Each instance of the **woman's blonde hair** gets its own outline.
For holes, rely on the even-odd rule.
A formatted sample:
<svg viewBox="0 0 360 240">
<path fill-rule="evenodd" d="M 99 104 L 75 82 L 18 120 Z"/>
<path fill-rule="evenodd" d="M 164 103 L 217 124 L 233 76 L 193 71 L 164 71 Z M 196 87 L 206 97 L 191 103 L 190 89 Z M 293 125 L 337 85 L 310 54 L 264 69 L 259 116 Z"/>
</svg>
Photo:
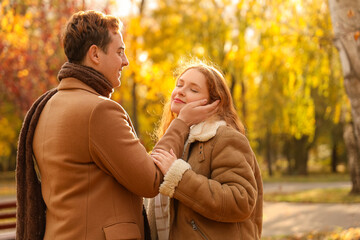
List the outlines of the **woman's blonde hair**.
<svg viewBox="0 0 360 240">
<path fill-rule="evenodd" d="M 230 126 L 242 133 L 245 134 L 244 126 L 241 122 L 234 107 L 234 106 L 230 90 L 223 75 L 217 68 L 212 65 L 197 60 L 197 61 L 188 62 L 178 69 L 177 74 L 177 79 L 181 77 L 185 72 L 191 69 L 195 69 L 202 73 L 205 77 L 209 92 L 210 103 L 220 99 L 218 110 L 216 114 L 219 118 L 223 120 Z M 159 139 L 162 137 L 173 120 L 177 117 L 176 114 L 171 111 L 171 99 L 165 104 L 162 118 L 159 127 L 157 131 L 157 138 Z"/>
</svg>

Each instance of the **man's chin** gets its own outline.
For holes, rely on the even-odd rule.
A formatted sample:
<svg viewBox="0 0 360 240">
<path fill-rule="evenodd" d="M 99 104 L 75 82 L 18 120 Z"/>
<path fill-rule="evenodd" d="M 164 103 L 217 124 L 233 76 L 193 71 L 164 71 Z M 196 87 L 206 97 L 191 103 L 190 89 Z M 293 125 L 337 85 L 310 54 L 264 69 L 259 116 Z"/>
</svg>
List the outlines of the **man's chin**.
<svg viewBox="0 0 360 240">
<path fill-rule="evenodd" d="M 113 87 L 114 88 L 120 87 L 121 86 L 121 82 L 120 77 L 119 77 Z"/>
</svg>

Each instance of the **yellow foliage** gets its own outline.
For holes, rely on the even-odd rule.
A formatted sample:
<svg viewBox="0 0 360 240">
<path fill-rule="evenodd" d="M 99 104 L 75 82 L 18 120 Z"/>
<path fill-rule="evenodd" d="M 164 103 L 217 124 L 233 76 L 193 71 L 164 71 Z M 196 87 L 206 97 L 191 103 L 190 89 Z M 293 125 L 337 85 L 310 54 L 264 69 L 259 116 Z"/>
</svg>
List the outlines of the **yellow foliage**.
<svg viewBox="0 0 360 240">
<path fill-rule="evenodd" d="M 17 135 L 12 125 L 7 118 L 3 117 L 1 118 L 0 119 L 0 157 L 4 157 L 9 156 L 9 155 L 11 152 L 11 143 L 16 139 Z"/>
<path fill-rule="evenodd" d="M 132 18 L 129 24 L 129 28 L 128 29 L 130 34 L 134 36 L 141 36 L 143 32 L 142 31 L 140 19 L 139 17 L 136 17 Z"/>
<path fill-rule="evenodd" d="M 29 72 L 27 69 L 26 69 L 19 71 L 17 75 L 19 78 L 25 77 L 28 76 Z"/>
<path fill-rule="evenodd" d="M 252 143 L 261 142 L 266 131 L 263 129 L 269 129 L 273 135 L 300 138 L 305 135 L 311 139 L 315 131 L 315 100 L 311 93 L 315 89 L 329 109 L 325 117 L 333 120 L 335 124 L 342 118 L 342 107 L 346 101 L 341 85 L 341 68 L 331 42 L 332 36 L 326 0 L 314 0 L 310 1 L 290 0 L 259 1 L 253 0 L 236 1 L 224 0 L 193 2 L 195 1 L 156 1 L 157 9 L 145 8 L 143 15 L 134 14 L 126 18 L 125 39 L 130 65 L 123 70 L 122 86 L 115 91 L 112 97 L 123 104 L 132 116 L 133 105 L 136 104 L 142 136 L 152 131 L 161 114 L 163 104 L 170 95 L 174 85 L 173 71 L 181 63 L 183 58 L 197 57 L 209 59 L 218 65 L 226 75 L 226 79 L 233 92 L 234 101 L 239 114 L 246 125 Z M 0 4 L 0 38 L 5 47 L 0 56 L 7 56 L 16 59 L 17 69 L 14 75 L 20 78 L 18 85 L 26 85 L 28 78 L 33 78 L 30 67 L 24 65 L 27 60 L 12 49 L 29 49 L 34 52 L 39 53 L 57 58 L 58 51 L 50 43 L 42 42 L 35 44 L 29 44 L 29 27 L 35 36 L 41 31 L 40 20 L 34 27 L 32 19 L 39 18 L 38 11 L 27 11 L 25 15 L 18 14 L 9 7 L 11 0 L 2 0 Z M 49 68 L 44 56 L 38 55 L 37 69 L 41 72 Z M 134 103 L 133 87 L 136 83 L 136 102 Z M 59 18 L 59 24 L 66 21 L 66 16 Z"/>
<path fill-rule="evenodd" d="M 2 16 L 0 20 L 0 36 L 2 40 L 6 41 L 9 46 L 13 46 L 16 48 L 23 48 L 27 46 L 28 40 L 28 34 L 25 26 L 28 22 L 31 17 L 30 13 L 24 16 L 15 14 L 14 9 L 10 9 L 6 11 L 5 10 L 6 5 L 6 1 L 2 3 L 1 8 Z"/>
<path fill-rule="evenodd" d="M 329 235 L 326 239 L 331 240 L 350 240 L 359 239 L 360 237 L 360 228 L 348 228 L 350 229 L 342 230 L 338 230 L 330 234 Z"/>
</svg>

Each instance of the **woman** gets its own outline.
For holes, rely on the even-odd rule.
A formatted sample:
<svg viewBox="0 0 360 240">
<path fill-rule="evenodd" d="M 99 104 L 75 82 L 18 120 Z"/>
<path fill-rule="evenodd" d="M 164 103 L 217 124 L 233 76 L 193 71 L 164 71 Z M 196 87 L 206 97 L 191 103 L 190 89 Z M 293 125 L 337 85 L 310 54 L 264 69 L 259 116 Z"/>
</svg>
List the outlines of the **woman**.
<svg viewBox="0 0 360 240">
<path fill-rule="evenodd" d="M 187 65 L 178 78 L 169 103 L 165 108 L 161 126 L 158 134 L 160 138 L 182 108 L 188 103 L 205 97 L 211 103 L 219 99 L 218 112 L 207 120 L 191 127 L 190 133 L 185 145 L 182 158 L 177 160 L 172 151 L 168 152 L 161 150 L 154 151 L 152 155 L 157 165 L 165 175 L 164 180 L 160 187 L 160 194 L 154 199 L 150 200 L 148 211 L 153 237 L 159 239 L 184 239 L 188 240 L 199 239 L 260 239 L 262 228 L 262 212 L 263 192 L 262 181 L 259 167 L 254 154 L 245 135 L 244 127 L 240 121 L 234 108 L 232 98 L 223 76 L 216 68 L 202 63 Z M 173 163 L 169 162 L 172 157 L 175 161 Z M 168 204 L 167 197 L 171 198 Z"/>
</svg>

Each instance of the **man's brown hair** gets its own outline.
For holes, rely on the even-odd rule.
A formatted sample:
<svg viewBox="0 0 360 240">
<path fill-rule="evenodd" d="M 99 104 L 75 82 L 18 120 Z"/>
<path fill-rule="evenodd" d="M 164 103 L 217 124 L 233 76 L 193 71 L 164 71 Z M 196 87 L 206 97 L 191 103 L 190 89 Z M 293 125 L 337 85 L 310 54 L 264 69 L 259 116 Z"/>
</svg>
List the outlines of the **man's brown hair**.
<svg viewBox="0 0 360 240">
<path fill-rule="evenodd" d="M 72 16 L 69 20 L 63 34 L 63 42 L 64 50 L 69 62 L 74 63 L 80 64 L 83 60 L 88 50 L 92 45 L 96 45 L 106 53 L 107 53 L 107 47 L 111 41 L 111 37 L 110 32 L 118 32 L 120 29 L 121 31 L 122 23 L 119 18 L 110 15 L 106 15 L 100 12 L 91 10 L 92 11 L 81 11 L 74 14 Z"/>
</svg>

